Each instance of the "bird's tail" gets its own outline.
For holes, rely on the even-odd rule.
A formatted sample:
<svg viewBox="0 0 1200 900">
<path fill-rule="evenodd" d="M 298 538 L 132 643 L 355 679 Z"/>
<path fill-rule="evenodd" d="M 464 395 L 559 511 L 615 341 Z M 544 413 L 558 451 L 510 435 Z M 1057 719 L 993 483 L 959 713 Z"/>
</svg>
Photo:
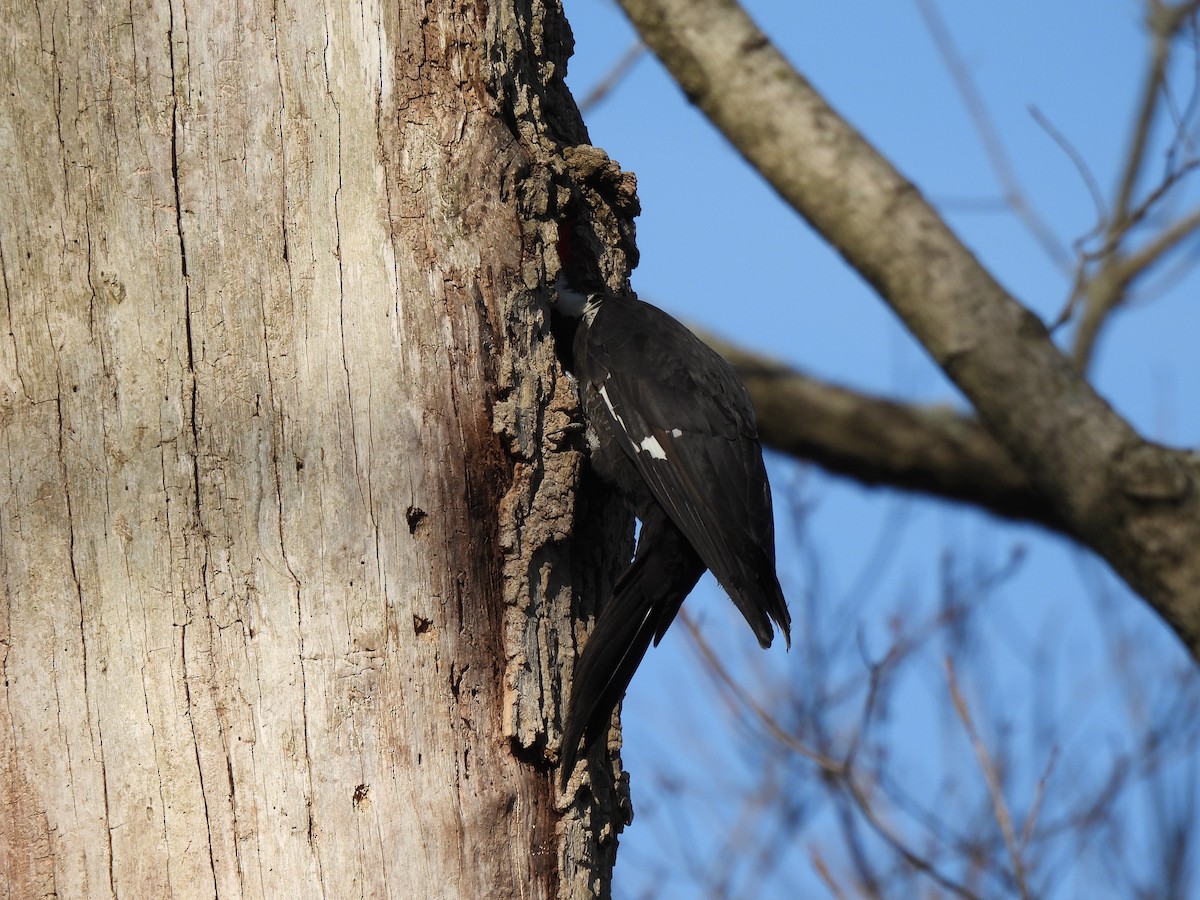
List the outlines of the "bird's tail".
<svg viewBox="0 0 1200 900">
<path fill-rule="evenodd" d="M 560 777 L 564 789 L 578 761 L 607 730 L 611 717 L 652 641 L 657 644 L 676 615 L 682 603 L 706 568 L 682 533 L 666 515 L 656 510 L 644 520 L 634 561 L 617 582 L 611 600 L 604 606 L 575 669 L 563 738 Z"/>
</svg>

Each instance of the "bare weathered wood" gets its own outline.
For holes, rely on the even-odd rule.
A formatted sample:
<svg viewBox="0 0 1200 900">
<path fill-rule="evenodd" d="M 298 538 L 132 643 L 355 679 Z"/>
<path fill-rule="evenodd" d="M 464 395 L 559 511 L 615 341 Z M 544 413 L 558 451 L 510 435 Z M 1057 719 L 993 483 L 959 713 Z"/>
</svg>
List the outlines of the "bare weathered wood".
<svg viewBox="0 0 1200 900">
<path fill-rule="evenodd" d="M 250 897 L 539 897 L 588 895 L 606 890 L 620 800 L 558 799 L 552 783 L 561 654 L 572 642 L 557 633 L 573 606 L 570 547 L 579 454 L 556 452 L 573 401 L 557 373 L 533 289 L 542 275 L 529 204 L 545 148 L 515 133 L 514 97 L 537 122 L 544 104 L 569 123 L 573 106 L 533 103 L 566 53 L 557 6 L 398 2 L 379 7 L 164 2 L 120 7 L 9 5 L 0 14 L 6 49 L 0 58 L 0 519 L 0 854 L 7 896 Z M 599 559 L 620 545 L 610 520 L 592 534 Z M 503 62 L 511 91 L 500 102 L 488 81 Z"/>
</svg>

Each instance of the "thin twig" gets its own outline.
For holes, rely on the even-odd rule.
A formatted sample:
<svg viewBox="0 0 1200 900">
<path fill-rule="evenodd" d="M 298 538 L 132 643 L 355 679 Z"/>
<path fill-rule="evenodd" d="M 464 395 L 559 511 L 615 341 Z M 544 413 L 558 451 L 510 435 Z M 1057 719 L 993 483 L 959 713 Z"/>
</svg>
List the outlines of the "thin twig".
<svg viewBox="0 0 1200 900">
<path fill-rule="evenodd" d="M 772 737 L 817 765 L 846 791 L 874 833 L 888 844 L 909 866 L 931 878 L 945 890 L 966 900 L 977 900 L 978 895 L 938 870 L 930 861 L 908 847 L 904 841 L 875 811 L 871 801 L 846 765 L 808 746 L 796 738 L 734 679 L 706 641 L 692 619 L 686 612 L 681 612 L 680 618 L 708 668 L 737 701 L 752 712 Z"/>
<path fill-rule="evenodd" d="M 1157 262 L 1200 228 L 1200 207 L 1175 222 L 1163 230 L 1150 242 L 1119 262 L 1117 268 L 1119 276 L 1125 284 L 1130 284 Z"/>
<path fill-rule="evenodd" d="M 1126 268 L 1126 257 L 1121 248 L 1128 235 L 1177 184 L 1200 164 L 1200 160 L 1192 159 L 1172 168 L 1150 194 L 1134 207 L 1133 198 L 1144 173 L 1148 146 L 1166 93 L 1165 87 L 1174 37 L 1200 6 L 1195 2 L 1168 5 L 1158 0 L 1148 0 L 1146 20 L 1152 43 L 1150 63 L 1143 83 L 1134 126 L 1119 178 L 1111 215 L 1102 231 L 1103 245 L 1081 258 L 1081 265 L 1066 312 L 1072 313 L 1079 297 L 1086 297 L 1085 307 L 1074 339 L 1071 355 L 1078 369 L 1085 372 L 1092 359 L 1099 334 L 1113 312 L 1126 303 L 1131 280 L 1144 272 L 1168 250 L 1191 231 L 1175 232 L 1157 253 L 1139 254 L 1137 268 Z M 1099 270 L 1090 278 L 1083 277 L 1088 262 L 1100 262 Z"/>
<path fill-rule="evenodd" d="M 836 900 L 845 900 L 846 896 L 834 879 L 818 848 L 814 845 L 810 850 L 810 858 L 817 875 Z"/>
<path fill-rule="evenodd" d="M 1181 148 L 1193 156 L 1197 147 L 1188 131 L 1188 122 L 1191 121 L 1200 105 L 1200 46 L 1197 46 L 1197 35 L 1193 27 L 1192 42 L 1193 61 L 1192 72 L 1192 86 L 1183 108 L 1178 108 L 1169 81 L 1164 84 L 1165 102 L 1174 122 L 1175 133 L 1167 153 L 1168 167 L 1172 167 Z"/>
<path fill-rule="evenodd" d="M 1028 847 L 1033 836 L 1036 822 L 1041 810 L 1046 794 L 1046 786 L 1051 773 L 1058 759 L 1059 754 L 1058 747 L 1053 747 L 1044 769 L 1036 785 L 1033 801 L 1024 821 L 1018 847 L 1023 851 Z"/>
<path fill-rule="evenodd" d="M 1161 91 L 1169 59 L 1172 33 L 1159 17 L 1164 6 L 1157 0 L 1151 0 L 1147 20 L 1152 36 L 1151 64 L 1144 80 L 1135 125 L 1120 176 L 1108 232 L 1115 233 L 1124 230 L 1134 192 L 1143 170 L 1143 163 L 1153 124 L 1156 119 L 1160 105 Z"/>
<path fill-rule="evenodd" d="M 1106 236 L 1104 244 L 1099 248 L 1086 254 L 1087 261 L 1105 260 L 1118 254 L 1119 247 L 1127 234 L 1135 227 L 1143 222 L 1172 189 L 1188 175 L 1200 167 L 1200 158 L 1193 158 L 1180 165 L 1165 176 L 1137 207 L 1126 212 L 1123 226 L 1118 230 L 1110 230 Z"/>
<path fill-rule="evenodd" d="M 956 86 L 1010 207 L 1027 228 L 1052 261 L 1068 273 L 1072 267 L 1071 258 L 1053 231 L 1032 206 L 1023 190 L 997 130 L 975 85 L 933 0 L 916 0 L 916 4 L 936 47 Z"/>
<path fill-rule="evenodd" d="M 636 39 L 600 81 L 595 84 L 579 103 L 580 114 L 585 116 L 606 99 L 632 70 L 635 65 L 647 52 L 646 46 L 640 39 Z"/>
<path fill-rule="evenodd" d="M 1093 356 L 1095 345 L 1101 330 L 1111 313 L 1127 302 L 1129 288 L 1159 261 L 1200 228 L 1200 208 L 1173 223 L 1145 245 L 1127 257 L 1114 253 L 1108 256 L 1100 270 L 1089 280 L 1079 282 L 1082 291 L 1086 292 L 1088 300 L 1077 327 L 1071 356 L 1080 371 L 1085 371 Z"/>
<path fill-rule="evenodd" d="M 1029 112 L 1035 122 L 1063 152 L 1074 166 L 1088 191 L 1095 207 L 1098 221 L 1104 221 L 1107 217 L 1105 201 L 1097 180 L 1079 151 L 1049 120 L 1036 106 L 1030 105 Z"/>
<path fill-rule="evenodd" d="M 775 717 L 753 697 L 733 678 L 707 642 L 691 617 L 686 611 L 681 611 L 680 618 L 702 656 L 704 663 L 740 704 L 751 711 L 766 728 L 772 737 L 798 754 L 813 762 L 828 774 L 840 777 L 844 771 L 842 764 L 835 759 L 801 742 L 779 724 Z"/>
<path fill-rule="evenodd" d="M 1005 800 L 996 767 L 982 740 L 959 688 L 953 661 L 949 656 L 945 660 L 946 677 L 953 704 L 971 743 L 985 779 L 995 815 L 1013 866 L 1013 875 L 1022 900 L 1030 899 L 1022 856 L 1016 838 L 1009 809 Z"/>
</svg>

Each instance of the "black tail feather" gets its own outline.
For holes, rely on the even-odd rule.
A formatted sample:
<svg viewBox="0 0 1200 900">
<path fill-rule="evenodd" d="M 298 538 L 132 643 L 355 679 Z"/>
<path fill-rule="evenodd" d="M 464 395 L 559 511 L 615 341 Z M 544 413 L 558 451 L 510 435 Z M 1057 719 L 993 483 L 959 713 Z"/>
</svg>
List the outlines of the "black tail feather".
<svg viewBox="0 0 1200 900">
<path fill-rule="evenodd" d="M 562 745 L 560 777 L 564 789 L 578 761 L 607 730 L 613 711 L 620 701 L 652 641 L 656 643 L 674 619 L 682 603 L 704 572 L 705 567 L 678 527 L 658 509 L 644 520 L 634 561 L 615 586 L 613 596 L 604 607 L 575 668 Z"/>
</svg>

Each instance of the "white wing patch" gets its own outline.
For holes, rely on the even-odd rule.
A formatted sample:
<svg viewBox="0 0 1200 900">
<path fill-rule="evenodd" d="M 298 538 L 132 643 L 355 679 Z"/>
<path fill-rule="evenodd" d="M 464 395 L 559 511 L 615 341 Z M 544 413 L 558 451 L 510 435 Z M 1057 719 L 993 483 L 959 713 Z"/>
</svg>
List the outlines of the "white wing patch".
<svg viewBox="0 0 1200 900">
<path fill-rule="evenodd" d="M 639 450 L 647 450 L 652 458 L 665 460 L 667 457 L 665 451 L 660 443 L 655 436 L 651 435 L 644 438 L 639 446 Z"/>
<path fill-rule="evenodd" d="M 629 438 L 629 433 L 621 416 L 617 413 L 613 404 L 607 392 L 606 386 L 602 385 L 598 391 L 610 414 L 619 426 L 622 433 Z M 641 452 L 641 448 L 638 443 L 630 438 L 635 453 Z"/>
<path fill-rule="evenodd" d="M 608 395 L 606 386 L 602 385 L 598 391 L 606 406 L 610 414 L 619 425 L 623 431 L 628 432 L 621 417 L 616 411 L 614 406 Z"/>
<path fill-rule="evenodd" d="M 653 459 L 666 460 L 667 456 L 664 447 L 654 435 L 645 436 L 639 443 L 631 437 L 622 417 L 618 414 L 607 392 L 606 385 L 600 385 L 598 392 L 611 416 L 619 426 L 621 430 L 630 440 L 635 453 L 648 452 Z M 682 431 L 676 427 L 669 433 L 674 437 L 682 437 Z"/>
</svg>

